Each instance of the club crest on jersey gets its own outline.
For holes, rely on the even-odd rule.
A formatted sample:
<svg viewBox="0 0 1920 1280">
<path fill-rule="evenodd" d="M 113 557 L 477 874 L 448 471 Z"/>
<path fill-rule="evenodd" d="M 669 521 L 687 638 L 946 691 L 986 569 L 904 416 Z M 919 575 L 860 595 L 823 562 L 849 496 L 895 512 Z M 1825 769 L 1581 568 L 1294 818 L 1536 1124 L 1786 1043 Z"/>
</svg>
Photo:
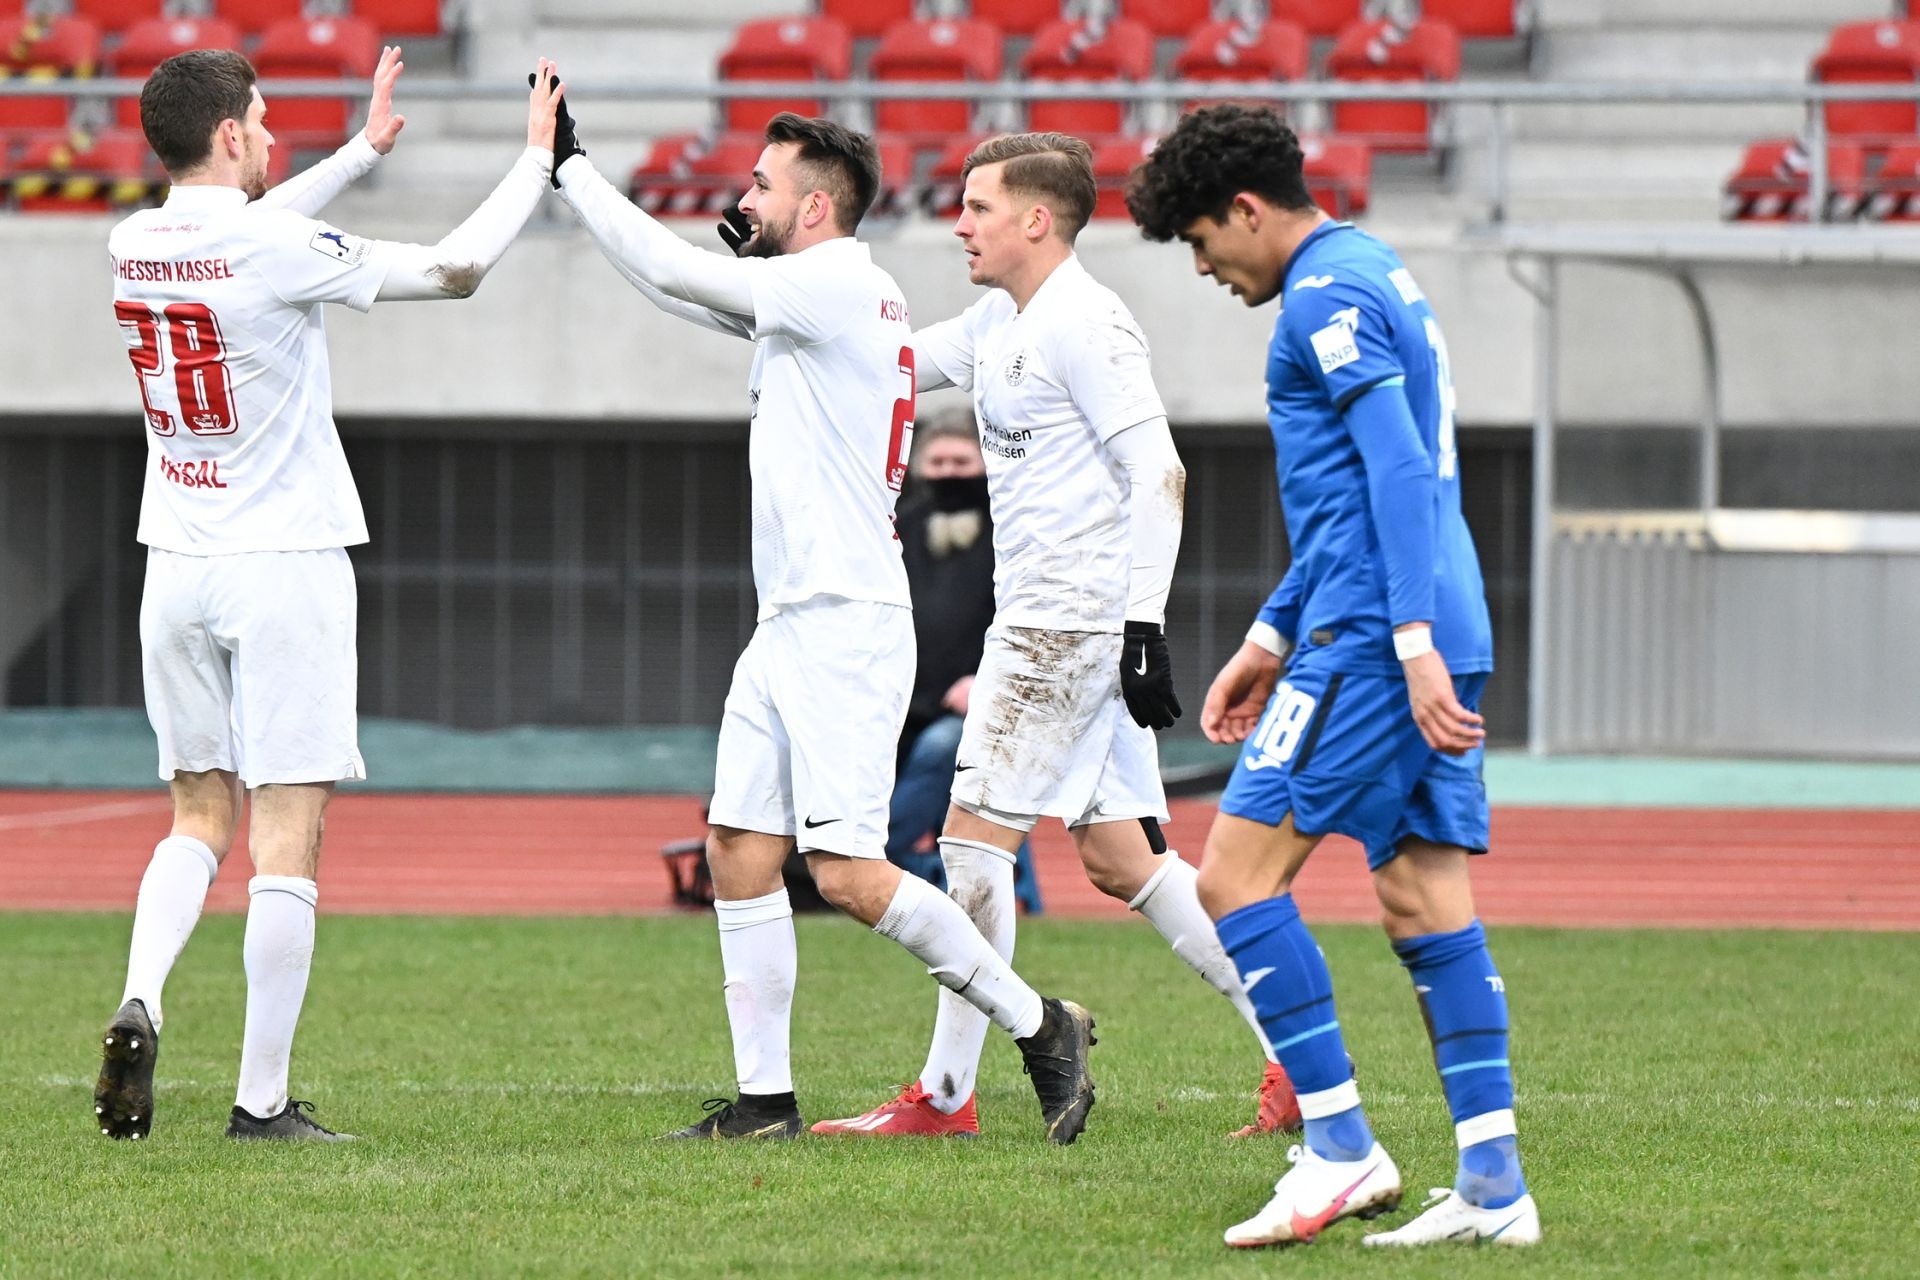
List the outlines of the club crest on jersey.
<svg viewBox="0 0 1920 1280">
<path fill-rule="evenodd" d="M 1007 386 L 1019 386 L 1025 378 L 1028 356 L 1027 352 L 1023 350 L 1015 354 L 1005 367 L 1003 374 Z"/>
<path fill-rule="evenodd" d="M 1324 375 L 1360 359 L 1356 336 L 1360 318 L 1358 306 L 1337 311 L 1329 317 L 1330 323 L 1309 336 Z"/>
<path fill-rule="evenodd" d="M 309 248 L 348 265 L 356 265 L 365 259 L 370 250 L 370 244 L 363 240 L 324 226 L 316 230 L 309 243 Z"/>
</svg>

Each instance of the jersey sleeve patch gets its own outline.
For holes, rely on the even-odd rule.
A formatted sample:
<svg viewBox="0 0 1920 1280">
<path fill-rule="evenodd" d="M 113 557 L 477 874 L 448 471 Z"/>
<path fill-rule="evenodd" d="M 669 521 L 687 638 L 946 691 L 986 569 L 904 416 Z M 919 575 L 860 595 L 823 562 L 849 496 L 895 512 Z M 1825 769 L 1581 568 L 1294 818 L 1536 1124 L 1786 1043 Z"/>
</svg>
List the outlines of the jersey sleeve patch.
<svg viewBox="0 0 1920 1280">
<path fill-rule="evenodd" d="M 1310 341 L 1318 359 L 1322 373 L 1327 374 L 1358 361 L 1361 355 L 1357 337 L 1360 314 L 1357 306 L 1334 312 L 1328 325 L 1310 333 Z"/>
<path fill-rule="evenodd" d="M 316 252 L 350 266 L 356 266 L 366 258 L 371 250 L 371 242 L 322 225 L 316 228 L 307 246 Z"/>
</svg>

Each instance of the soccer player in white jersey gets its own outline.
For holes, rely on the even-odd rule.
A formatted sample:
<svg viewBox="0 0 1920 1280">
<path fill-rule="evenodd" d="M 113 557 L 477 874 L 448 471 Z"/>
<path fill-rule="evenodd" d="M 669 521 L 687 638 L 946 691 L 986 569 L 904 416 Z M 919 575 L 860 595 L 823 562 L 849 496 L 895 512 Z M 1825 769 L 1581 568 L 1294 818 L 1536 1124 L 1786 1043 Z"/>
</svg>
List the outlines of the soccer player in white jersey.
<svg viewBox="0 0 1920 1280">
<path fill-rule="evenodd" d="M 1167 817 L 1153 730 L 1172 726 L 1179 713 L 1162 627 L 1181 531 L 1185 476 L 1151 375 L 1146 341 L 1123 301 L 1087 273 L 1072 246 L 1094 209 L 1095 183 L 1088 144 L 1063 134 L 1034 133 L 989 138 L 965 160 L 963 207 L 957 226 L 973 281 L 991 291 L 959 317 L 917 331 L 912 342 L 920 390 L 952 385 L 971 391 L 987 465 L 996 554 L 996 614 L 970 700 L 941 849 L 951 891 L 1006 958 L 1014 950 L 1014 853 L 1043 814 L 1066 821 L 1092 884 L 1146 916 L 1187 964 L 1234 1003 L 1259 1036 L 1249 1000 L 1196 895 L 1196 870 L 1167 849 L 1158 824 Z M 974 1086 L 986 1025 L 971 1008 L 942 994 L 928 1060 L 917 1082 L 867 1115 L 815 1125 L 815 1131 L 870 1136 L 977 1134 Z M 1269 1050 L 1261 1113 L 1242 1134 L 1297 1124 L 1290 1087 Z"/>
<path fill-rule="evenodd" d="M 103 1135 L 139 1139 L 150 1131 L 163 984 L 195 925 L 240 821 L 244 790 L 251 793 L 249 909 L 243 951 L 249 989 L 238 1090 L 227 1133 L 239 1139 L 336 1140 L 288 1096 L 289 1055 L 310 972 L 323 814 L 337 781 L 365 777 L 356 739 L 355 583 L 345 548 L 368 541 L 364 517 L 333 419 L 322 305 L 468 297 L 532 214 L 550 177 L 550 82 L 531 94 L 528 146 L 477 212 L 433 246 L 360 239 L 313 219 L 322 206 L 390 151 L 405 121 L 391 109 L 401 50 L 383 51 L 365 131 L 312 170 L 268 192 L 265 181 L 272 140 L 252 65 L 233 51 L 195 50 L 167 59 L 149 77 L 140 96 L 143 131 L 173 183 L 164 206 L 132 214 L 110 232 L 115 308 L 144 406 L 150 455 L 137 537 L 150 548 L 140 621 L 146 704 L 175 808 L 171 833 L 157 845 L 139 889 L 123 1003 L 106 1030 L 94 1112 Z"/>
<path fill-rule="evenodd" d="M 895 749 L 913 684 L 915 649 L 908 586 L 891 516 L 910 452 L 916 370 L 907 309 L 897 286 L 853 234 L 879 188 L 880 164 L 871 139 L 829 122 L 782 113 L 771 119 L 750 187 L 721 231 L 735 256 L 696 249 L 632 205 L 581 156 L 562 103 L 554 169 L 564 197 L 619 271 L 670 314 L 754 341 L 749 448 L 757 628 L 735 669 L 721 724 L 709 846 L 739 1094 L 673 1136 L 688 1138 L 794 1138 L 802 1129 L 790 1067 L 789 1030 L 798 956 L 781 866 L 797 842 L 825 898 L 920 958 L 940 984 L 1016 1037 L 1028 1065 L 1050 1141 L 1071 1143 L 1095 1100 L 1086 1062 L 1093 1019 L 1075 1003 L 1043 998 L 1020 979 L 954 901 L 884 858 Z"/>
</svg>

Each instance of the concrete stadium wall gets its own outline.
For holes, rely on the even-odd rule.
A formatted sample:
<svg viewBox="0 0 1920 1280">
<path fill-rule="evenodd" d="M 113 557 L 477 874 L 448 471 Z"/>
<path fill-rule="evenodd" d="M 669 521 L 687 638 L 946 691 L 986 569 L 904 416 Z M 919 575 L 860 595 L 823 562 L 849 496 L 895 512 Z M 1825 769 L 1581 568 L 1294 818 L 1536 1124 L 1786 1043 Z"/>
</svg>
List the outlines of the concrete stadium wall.
<svg viewBox="0 0 1920 1280">
<path fill-rule="evenodd" d="M 337 409 L 341 415 L 737 421 L 744 417 L 748 346 L 663 317 L 626 285 L 556 204 L 555 218 L 529 229 L 472 301 L 384 306 L 365 316 L 337 308 L 329 315 Z M 1701 277 L 1720 330 L 1729 426 L 1910 425 L 1920 400 L 1920 362 L 1910 360 L 1911 334 L 1920 330 L 1920 294 L 1906 277 L 1867 267 L 1782 277 L 1777 270 L 1715 268 Z M 0 416 L 137 413 L 137 397 L 112 314 L 104 248 L 106 219 L 0 219 L 0 247 L 10 298 L 32 302 L 7 308 L 8 341 L 0 342 Z M 1561 419 L 1568 424 L 1685 423 L 1696 420 L 1702 398 L 1698 338 L 1678 288 L 1654 273 L 1571 266 L 1563 272 Z M 1264 347 L 1276 312 L 1244 309 L 1195 275 L 1183 249 L 1145 243 L 1121 228 L 1095 228 L 1084 239 L 1085 262 L 1131 304 L 1153 342 L 1157 377 L 1175 422 L 1194 426 L 1255 423 L 1261 418 Z M 1533 414 L 1533 302 L 1509 273 L 1505 256 L 1440 236 L 1386 230 L 1435 304 L 1447 329 L 1463 424 L 1527 425 Z M 946 227 L 915 220 L 875 235 L 875 257 L 897 275 L 921 324 L 953 314 L 976 298 Z M 355 229 L 396 238 L 435 240 L 444 229 L 393 222 Z M 696 223 L 687 231 L 698 242 L 712 233 Z"/>
</svg>

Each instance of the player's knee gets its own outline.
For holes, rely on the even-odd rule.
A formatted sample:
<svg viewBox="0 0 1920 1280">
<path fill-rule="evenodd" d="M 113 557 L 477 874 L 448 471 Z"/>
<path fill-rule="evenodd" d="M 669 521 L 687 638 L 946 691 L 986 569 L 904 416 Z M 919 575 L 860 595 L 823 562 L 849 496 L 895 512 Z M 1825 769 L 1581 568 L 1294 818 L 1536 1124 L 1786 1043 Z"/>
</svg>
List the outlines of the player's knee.
<svg viewBox="0 0 1920 1280">
<path fill-rule="evenodd" d="M 1237 909 L 1240 905 L 1241 889 L 1219 858 L 1205 858 L 1197 873 L 1196 892 L 1202 907 L 1212 919 L 1217 920 Z"/>
<path fill-rule="evenodd" d="M 860 863 L 848 858 L 815 855 L 808 858 L 809 867 L 822 897 L 833 906 L 845 912 L 854 913 L 860 899 L 863 880 Z"/>
</svg>

